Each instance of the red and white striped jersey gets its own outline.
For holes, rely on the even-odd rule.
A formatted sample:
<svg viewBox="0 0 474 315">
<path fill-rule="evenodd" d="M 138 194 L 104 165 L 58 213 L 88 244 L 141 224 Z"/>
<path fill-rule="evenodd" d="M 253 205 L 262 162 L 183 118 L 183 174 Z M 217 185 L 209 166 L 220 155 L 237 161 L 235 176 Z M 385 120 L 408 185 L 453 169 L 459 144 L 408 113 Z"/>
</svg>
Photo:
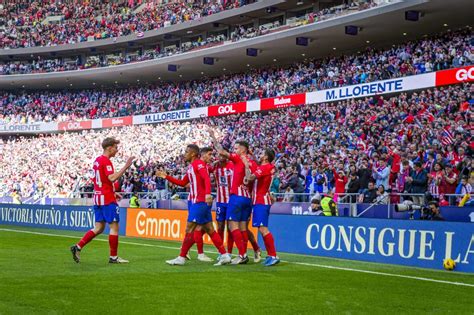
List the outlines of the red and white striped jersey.
<svg viewBox="0 0 474 315">
<path fill-rule="evenodd" d="M 229 157 L 230 161 L 234 164 L 233 172 L 231 189 L 230 190 L 230 194 L 231 194 L 248 198 L 251 198 L 250 192 L 248 188 L 244 183 L 245 173 L 246 175 L 245 169 L 245 165 L 242 161 L 241 157 L 237 154 L 231 153 Z"/>
<path fill-rule="evenodd" d="M 251 169 L 252 173 L 256 176 L 256 179 L 253 186 L 253 199 L 252 201 L 254 205 L 258 204 L 265 205 L 270 205 L 272 204 L 270 195 L 269 191 L 273 177 L 273 175 L 275 172 L 275 168 L 273 164 L 269 163 L 267 164 L 263 164 L 259 166 L 255 164 L 251 165 Z"/>
<path fill-rule="evenodd" d="M 108 205 L 112 203 L 116 203 L 115 190 L 114 184 L 109 180 L 108 176 L 114 173 L 114 168 L 109 158 L 101 154 L 95 161 L 93 165 L 93 169 L 94 175 L 93 179 L 94 187 L 94 205 L 101 206 Z"/>
<path fill-rule="evenodd" d="M 196 159 L 188 167 L 186 175 L 181 179 L 177 179 L 171 176 L 166 176 L 167 180 L 179 186 L 185 187 L 189 182 L 189 186 L 190 192 L 188 198 L 189 202 L 190 201 L 194 203 L 206 202 L 205 197 L 207 194 L 211 194 L 211 186 L 210 179 L 207 167 L 205 163 L 201 159 Z"/>
<path fill-rule="evenodd" d="M 230 195 L 230 189 L 232 181 L 233 171 L 233 163 L 229 161 L 223 166 L 219 163 L 215 168 L 214 173 L 216 180 L 217 197 L 216 202 L 219 203 L 228 203 Z"/>
<path fill-rule="evenodd" d="M 429 182 L 429 192 L 435 197 L 437 197 L 439 194 L 439 185 L 438 180 L 439 176 L 441 179 L 443 175 L 441 171 L 439 172 L 434 171 L 429 173 L 431 176 L 431 178 Z"/>
</svg>

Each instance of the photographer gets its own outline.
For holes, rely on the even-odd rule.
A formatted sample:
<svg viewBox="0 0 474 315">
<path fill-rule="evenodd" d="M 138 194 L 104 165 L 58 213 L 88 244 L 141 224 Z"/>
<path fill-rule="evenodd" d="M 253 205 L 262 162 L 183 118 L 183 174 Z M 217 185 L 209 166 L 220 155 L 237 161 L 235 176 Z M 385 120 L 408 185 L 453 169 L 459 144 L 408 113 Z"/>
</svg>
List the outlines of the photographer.
<svg viewBox="0 0 474 315">
<path fill-rule="evenodd" d="M 438 202 L 434 201 L 430 201 L 428 204 L 429 211 L 423 211 L 422 215 L 420 219 L 425 220 L 439 221 L 443 221 L 445 220 L 441 215 L 439 206 Z"/>
</svg>

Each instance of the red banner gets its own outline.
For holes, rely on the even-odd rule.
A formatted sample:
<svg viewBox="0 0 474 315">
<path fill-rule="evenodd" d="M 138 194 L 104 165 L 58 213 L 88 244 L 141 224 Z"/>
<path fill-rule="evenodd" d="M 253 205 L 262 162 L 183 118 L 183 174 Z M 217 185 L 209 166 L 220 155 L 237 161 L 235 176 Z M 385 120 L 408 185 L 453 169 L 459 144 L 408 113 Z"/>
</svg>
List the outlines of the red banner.
<svg viewBox="0 0 474 315">
<path fill-rule="evenodd" d="M 461 83 L 466 82 L 470 82 L 474 81 L 474 66 L 469 66 L 465 67 L 441 71 L 436 72 L 436 86 L 440 86 L 445 85 Z"/>
<path fill-rule="evenodd" d="M 216 116 L 221 116 L 225 115 L 241 113 L 245 113 L 247 109 L 246 102 L 238 102 L 240 103 L 222 104 L 224 105 L 209 106 L 208 109 L 208 115 L 209 117 Z"/>
<path fill-rule="evenodd" d="M 126 117 L 121 117 L 105 119 L 102 119 L 102 127 L 105 128 L 115 127 L 132 125 L 133 121 L 133 120 L 132 116 L 124 116 Z"/>
<path fill-rule="evenodd" d="M 302 94 L 297 94 L 279 97 L 263 99 L 261 101 L 260 110 L 269 110 L 288 107 L 302 105 L 304 105 L 306 101 L 306 94 L 304 93 L 300 93 Z"/>
<path fill-rule="evenodd" d="M 92 121 L 90 120 L 86 121 L 76 121 L 66 122 L 62 122 L 58 124 L 58 130 L 63 131 L 77 130 L 90 129 L 92 128 Z"/>
</svg>

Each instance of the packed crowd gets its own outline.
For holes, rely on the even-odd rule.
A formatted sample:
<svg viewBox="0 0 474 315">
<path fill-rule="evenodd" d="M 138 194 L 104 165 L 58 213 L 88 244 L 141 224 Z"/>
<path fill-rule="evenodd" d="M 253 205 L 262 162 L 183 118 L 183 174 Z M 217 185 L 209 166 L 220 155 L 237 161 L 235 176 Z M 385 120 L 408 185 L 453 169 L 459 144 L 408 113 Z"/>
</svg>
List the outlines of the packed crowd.
<svg viewBox="0 0 474 315">
<path fill-rule="evenodd" d="M 0 175 L 0 194 L 16 190 L 20 192 L 22 197 L 39 196 L 66 196 L 88 182 L 91 166 L 95 158 L 102 153 L 100 146 L 101 139 L 108 136 L 114 136 L 121 140 L 120 153 L 116 160 L 116 165 L 122 164 L 128 156 L 137 155 L 136 170 L 145 165 L 152 163 L 166 163 L 166 167 L 173 168 L 178 165 L 180 149 L 177 144 L 194 139 L 202 145 L 205 138 L 203 126 L 197 128 L 189 122 L 181 124 L 167 124 L 135 126 L 93 132 L 67 133 L 56 135 L 27 138 L 21 137 L 0 142 L 1 155 L 0 164 L 2 171 Z M 179 167 L 177 173 L 183 170 Z"/>
<path fill-rule="evenodd" d="M 100 62 L 91 62 L 87 60 L 82 63 L 79 59 L 75 62 L 58 58 L 50 59 L 45 59 L 38 57 L 33 60 L 27 60 L 8 62 L 0 62 L 0 75 L 56 72 L 85 69 L 99 67 L 105 67 L 166 57 L 198 49 L 208 48 L 223 43 L 228 40 L 234 41 L 256 37 L 280 30 L 316 22 L 349 13 L 355 10 L 364 10 L 378 5 L 372 1 L 352 1 L 347 4 L 324 9 L 306 14 L 304 16 L 289 20 L 286 25 L 282 25 L 279 21 L 262 25 L 259 27 L 239 25 L 234 28 L 227 37 L 225 33 L 215 34 L 210 34 L 205 37 L 199 36 L 193 41 L 183 42 L 180 46 L 166 47 L 162 47 L 159 45 L 154 49 L 121 55 L 116 58 L 109 58 L 105 55 L 93 56 Z"/>
<path fill-rule="evenodd" d="M 181 158 L 186 143 L 195 143 L 202 147 L 210 144 L 209 127 L 218 130 L 223 144 L 228 149 L 237 138 L 249 140 L 254 156 L 258 156 L 265 147 L 271 147 L 278 151 L 276 165 L 278 170 L 272 184 L 272 192 L 281 194 L 285 201 L 302 201 L 301 193 L 315 194 L 334 193 L 336 199 L 352 193 L 351 199 L 371 203 L 399 202 L 399 197 L 389 195 L 397 192 L 413 194 L 417 199 L 427 191 L 440 198 L 444 204 L 457 204 L 460 198 L 442 196 L 456 193 L 462 195 L 472 192 L 474 181 L 473 159 L 474 135 L 472 120 L 474 85 L 466 84 L 425 90 L 408 94 L 404 93 L 388 99 L 378 97 L 286 109 L 268 112 L 258 112 L 215 118 L 204 118 L 191 122 L 136 126 L 96 131 L 87 131 L 32 138 L 18 138 L 5 141 L 2 146 L 0 182 L 5 195 L 16 189 L 22 197 L 62 195 L 67 196 L 90 183 L 89 172 L 93 159 L 100 154 L 100 141 L 109 135 L 121 139 L 120 152 L 114 163 L 119 168 L 129 155 L 137 156 L 135 166 L 120 184 L 124 192 L 158 192 L 160 196 L 173 195 L 181 191 L 171 185 L 167 186 L 154 176 L 154 171 L 161 167 L 177 175 L 185 174 L 185 166 Z"/>
<path fill-rule="evenodd" d="M 149 1 L 141 8 L 142 1 L 127 0 L 113 1 L 85 1 L 71 5 L 67 2 L 38 0 L 31 3 L 13 1 L 3 4 L 0 10 L 0 48 L 19 48 L 79 43 L 92 39 L 97 40 L 129 35 L 134 33 L 138 34 L 163 27 L 188 21 L 194 20 L 226 10 L 236 8 L 249 2 L 245 0 L 183 1 L 171 1 L 163 4 L 159 1 Z M 44 23 L 46 18 L 59 16 L 60 20 L 53 23 Z"/>
<path fill-rule="evenodd" d="M 165 83 L 155 86 L 114 90 L 97 90 L 54 92 L 0 92 L 0 123 L 28 123 L 38 121 L 67 121 L 151 113 L 187 108 L 191 108 L 285 95 L 404 76 L 472 64 L 474 63 L 474 49 L 471 28 L 460 31 L 452 32 L 408 43 L 385 50 L 368 49 L 362 53 L 348 56 L 330 57 L 323 60 L 309 60 L 288 66 L 274 66 L 264 69 L 254 69 L 245 73 L 226 75 L 220 77 L 180 83 Z"/>
</svg>

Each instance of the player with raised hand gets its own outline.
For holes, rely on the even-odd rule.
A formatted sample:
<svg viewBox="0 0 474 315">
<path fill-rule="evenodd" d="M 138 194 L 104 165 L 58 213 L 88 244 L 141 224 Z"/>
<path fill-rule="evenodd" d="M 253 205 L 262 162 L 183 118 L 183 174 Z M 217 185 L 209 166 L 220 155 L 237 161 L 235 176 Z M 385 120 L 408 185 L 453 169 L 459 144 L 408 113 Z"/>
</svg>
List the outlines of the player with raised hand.
<svg viewBox="0 0 474 315">
<path fill-rule="evenodd" d="M 223 148 L 217 140 L 213 129 L 209 129 L 209 133 L 215 147 L 220 155 L 230 160 L 233 164 L 233 171 L 232 182 L 230 190 L 230 196 L 226 216 L 233 239 L 239 251 L 239 256 L 232 260 L 232 264 L 246 264 L 249 260 L 247 253 L 247 243 L 248 239 L 247 228 L 247 222 L 251 214 L 251 202 L 250 193 L 247 186 L 244 182 L 245 172 L 245 166 L 242 161 L 242 157 L 247 155 L 249 150 L 249 146 L 247 142 L 243 141 L 237 141 L 234 146 L 234 153 L 230 153 L 223 149 Z"/>
<path fill-rule="evenodd" d="M 233 169 L 233 163 L 228 160 L 227 158 L 220 155 L 217 163 L 210 170 L 214 175 L 216 183 L 216 189 L 217 193 L 216 200 L 216 217 L 218 232 L 222 239 L 224 239 L 224 235 L 226 224 L 226 215 L 230 193 L 230 188 L 232 179 Z M 232 236 L 228 228 L 227 241 L 227 252 L 231 254 L 232 253 L 233 241 Z"/>
<path fill-rule="evenodd" d="M 260 159 L 261 164 L 259 166 L 254 164 L 249 163 L 248 159 L 244 156 L 242 160 L 245 165 L 247 174 L 246 178 L 249 181 L 254 181 L 253 200 L 252 199 L 253 209 L 252 227 L 257 227 L 263 238 L 268 255 L 264 263 L 265 266 L 272 266 L 278 264 L 280 260 L 277 255 L 273 236 L 268 228 L 268 223 L 272 199 L 269 190 L 275 170 L 275 166 L 271 163 L 275 160 L 275 152 L 271 149 L 267 148 L 261 156 Z"/>
<path fill-rule="evenodd" d="M 186 234 L 178 257 L 174 259 L 165 262 L 171 265 L 184 265 L 188 251 L 194 243 L 194 231 L 198 225 L 202 225 L 203 230 L 208 234 L 221 255 L 219 260 L 216 265 L 223 265 L 231 262 L 231 256 L 225 251 L 222 240 L 217 232 L 213 229 L 211 212 L 209 206 L 212 205 L 211 184 L 209 174 L 205 163 L 199 157 L 200 151 L 198 146 L 194 144 L 190 144 L 186 148 L 184 155 L 185 161 L 189 163 L 186 175 L 181 180 L 168 175 L 163 171 L 157 171 L 156 175 L 165 179 L 179 186 L 185 187 L 189 182 L 190 192 L 188 199 L 189 208 L 186 229 Z"/>
<path fill-rule="evenodd" d="M 109 237 L 110 254 L 109 263 L 126 263 L 130 262 L 117 256 L 118 246 L 119 223 L 120 219 L 119 214 L 119 208 L 117 201 L 118 196 L 115 192 L 118 185 L 118 180 L 133 163 L 134 157 L 130 157 L 122 169 L 118 172 L 114 172 L 114 168 L 110 159 L 117 155 L 119 141 L 114 138 L 110 137 L 104 139 L 102 143 L 103 154 L 96 159 L 93 165 L 94 179 L 93 177 L 94 187 L 94 201 L 95 223 L 94 229 L 88 231 L 79 242 L 70 248 L 73 258 L 76 263 L 80 263 L 80 252 L 90 241 L 103 232 L 107 222 L 110 228 Z"/>
</svg>

